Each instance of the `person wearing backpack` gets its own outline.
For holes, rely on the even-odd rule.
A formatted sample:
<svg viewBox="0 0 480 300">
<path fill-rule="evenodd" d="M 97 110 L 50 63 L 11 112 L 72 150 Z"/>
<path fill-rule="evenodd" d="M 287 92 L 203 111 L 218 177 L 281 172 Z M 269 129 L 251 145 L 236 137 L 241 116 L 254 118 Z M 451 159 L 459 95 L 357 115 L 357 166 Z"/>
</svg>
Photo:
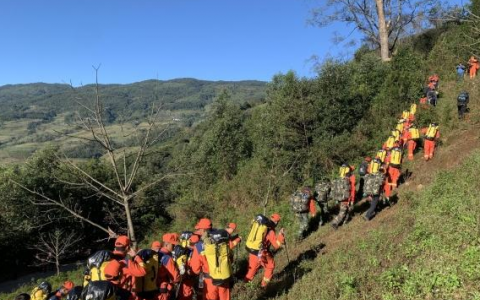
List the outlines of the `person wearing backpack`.
<svg viewBox="0 0 480 300">
<path fill-rule="evenodd" d="M 88 283 L 86 287 L 83 288 L 81 295 L 81 300 L 128 300 L 128 298 L 123 297 L 118 294 L 118 289 L 115 284 L 110 281 L 106 280 L 100 280 L 98 281 L 93 281 Z"/>
<path fill-rule="evenodd" d="M 370 201 L 370 206 L 364 216 L 365 220 L 369 221 L 375 216 L 376 212 L 376 208 L 378 204 L 380 197 L 382 188 L 384 184 L 385 179 L 383 166 L 381 166 L 381 162 L 377 159 L 371 163 L 370 172 L 366 177 L 365 189 L 365 193 Z"/>
<path fill-rule="evenodd" d="M 437 123 L 431 123 L 428 127 L 424 128 L 422 128 L 421 132 L 424 136 L 424 159 L 427 161 L 433 158 L 436 145 L 436 142 L 440 137 L 439 127 Z"/>
<path fill-rule="evenodd" d="M 316 196 L 316 200 L 320 208 L 320 213 L 319 226 L 321 226 L 328 221 L 328 216 L 329 212 L 328 205 L 328 200 L 331 190 L 331 184 L 328 180 L 324 180 L 316 184 L 315 188 Z"/>
<path fill-rule="evenodd" d="M 412 124 L 405 133 L 406 144 L 407 146 L 408 158 L 411 162 L 414 158 L 414 152 L 416 148 L 418 139 L 420 138 L 420 134 L 418 128 L 414 125 L 416 124 Z"/>
<path fill-rule="evenodd" d="M 49 282 L 43 281 L 45 282 L 41 282 L 38 286 L 34 288 L 30 294 L 30 296 L 31 300 L 47 300 L 51 296 L 52 290 L 51 284 Z"/>
<path fill-rule="evenodd" d="M 457 81 L 461 82 L 462 80 L 463 82 L 464 78 L 466 67 L 461 63 L 460 63 L 456 66 L 457 76 Z"/>
<path fill-rule="evenodd" d="M 476 77 L 477 70 L 480 68 L 480 65 L 477 59 L 473 56 L 472 55 L 468 62 L 469 66 L 469 71 L 470 79 L 472 79 Z"/>
<path fill-rule="evenodd" d="M 308 229 L 309 217 L 309 213 L 312 218 L 316 216 L 316 209 L 314 196 L 310 188 L 305 186 L 293 193 L 290 198 L 290 202 L 292 209 L 296 216 L 299 222 L 298 238 L 302 239 L 305 233 Z"/>
<path fill-rule="evenodd" d="M 206 218 L 201 218 L 195 226 L 195 231 L 193 235 L 189 239 L 193 247 L 191 256 L 188 262 L 188 265 L 191 272 L 194 280 L 198 281 L 198 286 L 194 287 L 197 292 L 198 300 L 204 293 L 205 285 L 203 261 L 202 256 L 204 249 L 204 239 L 212 229 L 212 223 L 210 219 Z"/>
<path fill-rule="evenodd" d="M 359 186 L 357 194 L 357 198 L 360 199 L 363 197 L 364 193 L 364 187 L 365 175 L 367 175 L 370 162 L 371 162 L 371 158 L 369 157 L 365 157 L 364 161 L 360 163 L 358 171 L 360 178 L 359 182 Z"/>
<path fill-rule="evenodd" d="M 244 280 L 246 283 L 251 282 L 260 268 L 260 267 L 264 267 L 264 275 L 260 287 L 265 288 L 268 284 L 273 276 L 275 265 L 274 255 L 270 248 L 272 247 L 276 250 L 280 249 L 285 243 L 285 237 L 284 228 L 281 228 L 277 235 L 275 230 L 282 217 L 277 213 L 273 213 L 269 219 L 262 215 L 257 215 L 255 219 L 252 223 L 252 227 L 246 243 L 246 248 L 249 253 L 249 257 L 248 270 Z"/>
<path fill-rule="evenodd" d="M 348 221 L 351 210 L 352 212 L 355 201 L 356 188 L 355 190 L 356 182 L 355 176 L 353 173 L 354 167 L 343 164 L 340 168 L 340 177 L 332 183 L 332 192 L 334 200 L 340 203 L 340 208 L 339 213 L 332 222 L 332 227 L 336 230 L 340 224 Z"/>
<path fill-rule="evenodd" d="M 463 91 L 458 95 L 457 100 L 458 115 L 459 119 L 464 119 L 464 116 L 467 110 L 467 106 L 469 102 L 469 93 L 465 91 Z"/>
<path fill-rule="evenodd" d="M 168 300 L 173 294 L 174 289 L 175 285 L 180 282 L 180 274 L 173 259 L 172 254 L 175 245 L 179 244 L 179 239 L 177 234 L 173 233 L 167 233 L 162 236 L 163 246 L 159 252 L 160 258 L 160 265 L 158 273 L 158 277 L 159 295 L 154 299 L 163 300 Z"/>
</svg>

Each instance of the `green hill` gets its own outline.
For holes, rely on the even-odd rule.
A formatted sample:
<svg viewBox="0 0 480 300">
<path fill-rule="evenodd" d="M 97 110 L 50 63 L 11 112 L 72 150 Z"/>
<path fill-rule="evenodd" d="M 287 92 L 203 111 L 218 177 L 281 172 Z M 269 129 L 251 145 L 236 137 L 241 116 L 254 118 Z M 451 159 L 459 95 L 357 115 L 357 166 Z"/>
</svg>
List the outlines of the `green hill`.
<svg viewBox="0 0 480 300">
<path fill-rule="evenodd" d="M 73 89 L 70 85 L 62 84 L 55 84 L 33 83 L 35 84 L 7 85 L 0 87 L 0 163 L 22 162 L 36 150 L 41 149 L 48 145 L 54 144 L 64 145 L 66 139 L 62 133 L 74 134 L 79 132 L 74 123 L 76 111 L 84 111 L 79 103 L 89 106 L 93 103 L 95 95 L 95 85 L 87 85 Z M 153 80 L 124 85 L 99 85 L 100 96 L 104 105 L 107 109 L 106 118 L 111 131 L 119 132 L 120 125 L 130 128 L 143 121 L 150 111 L 152 103 L 162 106 L 161 118 L 166 122 L 174 120 L 177 128 L 190 127 L 203 118 L 205 114 L 205 108 L 224 90 L 229 92 L 233 101 L 242 105 L 250 106 L 264 100 L 265 96 L 266 83 L 257 81 L 243 81 L 235 82 L 221 81 L 213 82 L 186 78 L 165 81 Z M 95 154 L 93 150 L 85 150 L 81 144 L 75 143 L 67 146 L 67 150 L 72 157 L 83 158 L 91 157 Z"/>
</svg>

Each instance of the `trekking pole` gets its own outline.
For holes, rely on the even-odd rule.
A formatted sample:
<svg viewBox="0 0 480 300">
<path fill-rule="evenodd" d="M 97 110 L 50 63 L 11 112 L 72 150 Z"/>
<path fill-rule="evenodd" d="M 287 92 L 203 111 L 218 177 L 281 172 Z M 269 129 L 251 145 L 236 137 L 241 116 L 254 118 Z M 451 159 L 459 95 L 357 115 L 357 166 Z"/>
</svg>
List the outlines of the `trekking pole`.
<svg viewBox="0 0 480 300">
<path fill-rule="evenodd" d="M 287 259 L 288 264 L 290 264 L 290 261 L 288 248 L 286 238 L 285 236 L 285 242 L 284 240 L 285 247 L 285 251 Z"/>
</svg>

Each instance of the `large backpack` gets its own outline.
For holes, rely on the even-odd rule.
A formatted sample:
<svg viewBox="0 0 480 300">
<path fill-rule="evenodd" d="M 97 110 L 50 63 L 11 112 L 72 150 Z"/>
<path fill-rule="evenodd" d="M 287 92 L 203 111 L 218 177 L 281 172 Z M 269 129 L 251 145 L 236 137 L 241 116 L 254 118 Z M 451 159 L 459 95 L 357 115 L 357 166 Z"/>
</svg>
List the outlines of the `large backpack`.
<svg viewBox="0 0 480 300">
<path fill-rule="evenodd" d="M 469 99 L 469 95 L 468 92 L 462 92 L 462 94 L 461 92 L 457 98 L 457 104 L 458 106 L 462 105 L 466 105 Z"/>
<path fill-rule="evenodd" d="M 204 254 L 206 258 L 209 270 L 209 275 L 212 279 L 214 285 L 221 285 L 229 281 L 232 274 L 230 256 L 229 237 L 230 237 L 229 233 L 225 230 L 221 229 L 215 229 L 210 231 L 207 237 L 204 241 Z"/>
<path fill-rule="evenodd" d="M 84 287 L 78 286 L 76 286 L 70 290 L 67 295 L 66 300 L 80 300 L 83 288 Z"/>
<path fill-rule="evenodd" d="M 332 183 L 332 188 L 331 193 L 333 200 L 338 201 L 343 201 L 348 198 L 350 197 L 350 182 L 348 177 L 344 177 L 334 180 Z"/>
<path fill-rule="evenodd" d="M 365 176 L 367 174 L 368 170 L 368 163 L 365 161 L 364 161 L 360 164 L 358 172 L 359 172 L 360 177 L 361 176 Z"/>
<path fill-rule="evenodd" d="M 375 173 L 368 174 L 365 176 L 364 193 L 366 194 L 375 196 L 380 194 L 380 191 L 384 181 L 383 173 L 377 172 Z"/>
<path fill-rule="evenodd" d="M 252 222 L 252 226 L 246 241 L 246 247 L 247 251 L 253 254 L 257 254 L 262 249 L 263 241 L 268 231 L 273 225 L 270 219 L 263 215 L 259 214 L 255 218 Z"/>
<path fill-rule="evenodd" d="M 388 149 L 392 148 L 397 140 L 395 137 L 396 136 L 390 135 L 387 140 L 386 142 L 386 146 Z"/>
<path fill-rule="evenodd" d="M 395 129 L 399 131 L 400 134 L 403 130 L 404 128 L 404 123 L 403 121 L 399 121 L 397 124 Z"/>
<path fill-rule="evenodd" d="M 382 161 L 380 159 L 376 158 L 370 162 L 370 173 L 378 173 L 380 170 L 381 164 L 382 166 Z"/>
<path fill-rule="evenodd" d="M 349 166 L 343 165 L 339 168 L 339 173 L 340 177 L 344 177 L 351 171 Z"/>
<path fill-rule="evenodd" d="M 98 281 L 91 281 L 83 290 L 81 296 L 81 300 L 116 300 L 116 288 L 111 282 L 103 280 Z"/>
<path fill-rule="evenodd" d="M 408 110 L 404 110 L 402 113 L 402 118 L 407 120 L 408 118 L 409 120 L 410 115 L 410 111 Z"/>
<path fill-rule="evenodd" d="M 417 110 L 417 104 L 413 103 L 412 105 L 411 103 L 410 110 L 410 114 L 411 114 L 415 115 Z"/>
<path fill-rule="evenodd" d="M 145 276 L 140 277 L 135 279 L 135 290 L 138 295 L 143 298 L 151 298 L 148 296 L 155 294 L 158 289 L 157 282 L 158 275 L 159 271 L 159 255 L 156 251 L 149 249 L 142 249 L 136 254 L 141 257 L 144 263 L 144 268 L 146 272 Z"/>
<path fill-rule="evenodd" d="M 301 213 L 308 212 L 309 210 L 309 203 L 310 197 L 308 194 L 298 191 L 293 194 L 292 194 L 290 198 L 290 202 L 292 207 L 292 210 L 296 213 Z"/>
<path fill-rule="evenodd" d="M 173 250 L 173 259 L 179 270 L 181 275 L 183 276 L 187 269 L 187 264 L 189 256 L 190 258 L 191 251 L 188 247 L 184 247 L 180 244 L 175 246 Z"/>
<path fill-rule="evenodd" d="M 183 231 L 180 235 L 179 239 L 180 243 L 181 246 L 185 248 L 189 246 L 189 240 L 190 238 L 193 234 L 193 232 L 189 231 Z"/>
<path fill-rule="evenodd" d="M 416 140 L 420 138 L 420 133 L 418 129 L 419 128 L 417 128 L 413 126 L 409 128 L 409 132 L 411 136 L 411 139 Z"/>
<path fill-rule="evenodd" d="M 380 150 L 376 153 L 376 158 L 377 158 L 383 163 L 385 160 L 387 153 L 385 150 L 382 149 Z"/>
<path fill-rule="evenodd" d="M 438 130 L 438 126 L 433 126 L 430 124 L 428 128 L 425 136 L 427 140 L 434 140 L 436 136 Z"/>
<path fill-rule="evenodd" d="M 397 142 L 400 138 L 401 132 L 397 129 L 391 131 L 391 136 L 393 136 Z"/>
<path fill-rule="evenodd" d="M 89 282 L 93 281 L 106 280 L 104 270 L 106 266 L 113 256 L 111 252 L 106 250 L 98 251 L 88 258 L 87 263 L 87 275 L 85 276 L 84 287 Z"/>
<path fill-rule="evenodd" d="M 331 190 L 331 186 L 330 182 L 326 181 L 318 183 L 317 183 L 315 187 L 315 190 L 317 194 L 317 201 L 320 202 L 327 202 L 328 196 Z"/>
<path fill-rule="evenodd" d="M 402 157 L 402 149 L 398 147 L 396 147 L 391 150 L 390 163 L 390 165 L 394 167 L 398 167 L 401 165 Z"/>
<path fill-rule="evenodd" d="M 32 291 L 30 295 L 30 299 L 33 300 L 45 300 L 49 299 L 51 295 L 54 295 L 51 293 L 47 293 L 49 292 L 42 289 L 39 287 L 35 287 Z"/>
</svg>

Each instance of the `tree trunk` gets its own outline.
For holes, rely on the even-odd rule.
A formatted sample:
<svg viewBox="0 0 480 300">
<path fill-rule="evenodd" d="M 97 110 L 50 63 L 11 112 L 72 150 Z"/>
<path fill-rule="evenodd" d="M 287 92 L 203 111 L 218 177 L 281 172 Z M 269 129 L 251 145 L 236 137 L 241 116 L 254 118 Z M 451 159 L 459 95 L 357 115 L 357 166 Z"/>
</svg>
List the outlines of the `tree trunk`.
<svg viewBox="0 0 480 300">
<path fill-rule="evenodd" d="M 59 257 L 57 254 L 55 259 L 57 260 L 55 261 L 56 267 L 56 275 L 59 276 L 60 272 L 60 266 Z"/>
<path fill-rule="evenodd" d="M 129 207 L 128 197 L 124 197 L 124 206 L 127 220 L 128 230 L 129 236 L 132 243 L 132 248 L 136 249 L 137 245 L 137 241 L 136 241 L 134 228 L 132 219 L 131 214 L 130 205 Z"/>
<path fill-rule="evenodd" d="M 382 61 L 387 62 L 385 61 L 390 61 L 389 45 L 389 41 L 387 25 L 386 23 L 384 9 L 383 0 L 375 0 L 376 4 L 378 17 L 379 35 L 380 45 L 381 57 Z"/>
</svg>

